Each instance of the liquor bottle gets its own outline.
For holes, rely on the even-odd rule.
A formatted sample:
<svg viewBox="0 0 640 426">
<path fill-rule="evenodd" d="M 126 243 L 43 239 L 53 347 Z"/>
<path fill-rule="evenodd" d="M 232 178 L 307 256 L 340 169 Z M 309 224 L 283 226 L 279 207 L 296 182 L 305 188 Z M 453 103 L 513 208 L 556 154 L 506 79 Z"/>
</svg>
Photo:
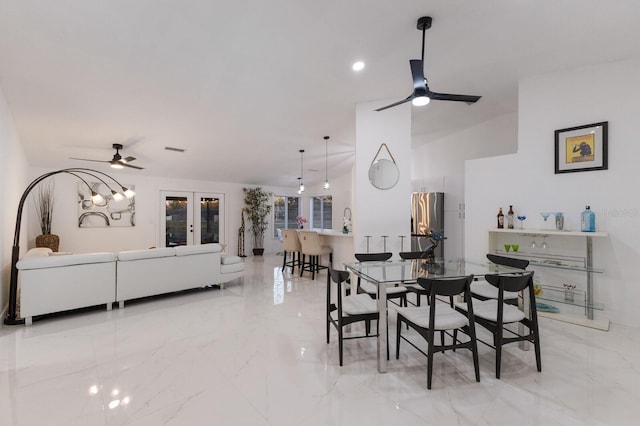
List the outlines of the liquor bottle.
<svg viewBox="0 0 640 426">
<path fill-rule="evenodd" d="M 499 208 L 499 212 L 497 215 L 497 228 L 499 229 L 503 229 L 504 227 L 504 215 L 502 211 L 502 208 Z"/>
<path fill-rule="evenodd" d="M 595 215 L 593 211 L 591 211 L 590 206 L 586 206 L 584 211 L 582 212 L 581 217 L 581 232 L 595 232 Z"/>
<path fill-rule="evenodd" d="M 511 204 L 508 212 L 507 215 L 507 228 L 510 229 L 514 229 L 514 212 L 512 208 L 512 206 Z"/>
</svg>

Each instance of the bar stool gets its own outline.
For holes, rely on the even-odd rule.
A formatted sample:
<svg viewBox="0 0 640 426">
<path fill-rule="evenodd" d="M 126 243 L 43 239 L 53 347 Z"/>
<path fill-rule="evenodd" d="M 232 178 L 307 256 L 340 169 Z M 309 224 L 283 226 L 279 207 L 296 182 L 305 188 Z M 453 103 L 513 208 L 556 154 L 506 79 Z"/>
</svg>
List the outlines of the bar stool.
<svg viewBox="0 0 640 426">
<path fill-rule="evenodd" d="M 300 277 L 305 270 L 312 272 L 312 280 L 315 279 L 315 273 L 319 271 L 322 268 L 326 270 L 327 266 L 321 266 L 319 263 L 320 256 L 327 254 L 329 255 L 329 263 L 332 264 L 332 248 L 328 246 L 321 246 L 319 235 L 316 231 L 298 231 L 298 236 L 301 244 L 302 262 L 300 269 Z M 305 256 L 309 256 L 309 262 L 305 263 Z"/>
<path fill-rule="evenodd" d="M 298 237 L 297 231 L 293 229 L 283 229 L 282 232 L 283 237 L 284 257 L 282 271 L 284 271 L 287 266 L 291 266 L 291 272 L 293 273 L 296 265 L 300 267 L 301 263 L 300 253 L 301 251 L 301 246 L 300 241 Z M 287 253 L 291 253 L 291 260 L 287 263 Z M 297 261 L 296 258 L 296 253 L 297 255 Z"/>
</svg>

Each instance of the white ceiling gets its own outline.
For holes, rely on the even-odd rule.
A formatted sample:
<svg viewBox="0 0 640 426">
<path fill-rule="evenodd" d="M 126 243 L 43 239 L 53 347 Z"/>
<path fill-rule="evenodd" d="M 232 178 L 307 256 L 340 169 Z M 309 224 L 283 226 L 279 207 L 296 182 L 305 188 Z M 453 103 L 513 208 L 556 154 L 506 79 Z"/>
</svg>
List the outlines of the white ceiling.
<svg viewBox="0 0 640 426">
<path fill-rule="evenodd" d="M 0 85 L 12 113 L 31 165 L 44 167 L 89 166 L 109 168 L 107 164 L 73 161 L 69 157 L 111 159 L 113 143 L 124 143 L 124 156 L 132 155 L 145 170 L 127 172 L 148 175 L 295 187 L 300 171 L 300 148 L 305 148 L 305 183 L 324 181 L 324 135 L 330 135 L 330 175 L 347 171 L 353 161 L 355 104 L 381 99 L 381 105 L 409 96 L 412 87 L 408 60 L 420 57 L 421 34 L 416 28 L 417 17 L 433 16 L 433 26 L 427 33 L 425 72 L 433 91 L 484 96 L 476 105 L 435 101 L 423 108 L 413 107 L 413 135 L 428 140 L 517 110 L 517 81 L 528 76 L 595 63 L 625 59 L 640 54 L 640 3 L 635 0 L 451 0 L 438 2 L 421 0 L 247 0 L 241 1 L 175 0 L 0 0 Z M 365 70 L 356 75 L 349 66 L 358 58 L 367 63 Z M 184 154 L 165 151 L 165 146 L 185 148 Z"/>
</svg>

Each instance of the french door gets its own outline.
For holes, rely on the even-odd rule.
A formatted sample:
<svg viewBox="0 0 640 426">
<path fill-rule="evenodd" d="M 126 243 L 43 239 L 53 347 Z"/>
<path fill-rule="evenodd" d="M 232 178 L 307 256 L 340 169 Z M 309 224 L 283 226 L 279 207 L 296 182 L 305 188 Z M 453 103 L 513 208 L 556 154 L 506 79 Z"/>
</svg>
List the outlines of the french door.
<svg viewBox="0 0 640 426">
<path fill-rule="evenodd" d="M 211 243 L 224 243 L 224 194 L 214 193 L 188 192 L 178 191 L 161 191 L 161 202 L 160 237 L 161 245 L 165 247 Z"/>
</svg>

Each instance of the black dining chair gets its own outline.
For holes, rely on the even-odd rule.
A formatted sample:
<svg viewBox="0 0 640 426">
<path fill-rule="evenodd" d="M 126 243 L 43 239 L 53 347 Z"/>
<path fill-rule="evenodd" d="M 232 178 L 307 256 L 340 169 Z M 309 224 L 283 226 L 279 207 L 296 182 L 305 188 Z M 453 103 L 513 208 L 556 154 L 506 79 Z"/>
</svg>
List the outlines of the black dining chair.
<svg viewBox="0 0 640 426">
<path fill-rule="evenodd" d="M 426 251 L 400 252 L 399 255 L 403 260 L 425 260 L 429 258 L 431 254 L 428 249 L 434 246 L 430 246 Z M 421 306 L 421 296 L 425 296 L 429 294 L 427 292 L 421 285 L 414 283 L 410 283 L 406 284 L 403 284 L 407 291 L 416 294 L 416 301 L 415 306 Z M 407 297 L 407 302 L 411 303 Z"/>
<path fill-rule="evenodd" d="M 397 308 L 396 359 L 399 359 L 400 341 L 404 340 L 427 356 L 427 388 L 431 389 L 433 366 L 433 358 L 435 352 L 465 348 L 472 352 L 476 381 L 480 382 L 478 353 L 475 333 L 474 314 L 472 300 L 470 296 L 470 284 L 473 280 L 473 275 L 464 277 L 435 279 L 418 278 L 418 283 L 428 295 L 430 305 L 422 307 L 413 307 Z M 426 340 L 428 345 L 426 353 L 410 340 L 401 334 L 403 322 Z M 462 313 L 454 309 L 453 296 L 463 295 L 465 300 L 466 312 Z M 458 340 L 457 331 L 461 331 L 468 336 L 468 340 L 462 341 Z M 445 333 L 453 338 L 451 344 L 446 344 L 443 336 Z M 440 344 L 436 345 L 435 339 L 436 331 L 440 331 L 441 337 Z M 443 302 L 437 296 L 449 297 L 449 303 Z M 448 332 L 454 331 L 453 336 Z"/>
<path fill-rule="evenodd" d="M 476 298 L 480 300 L 497 299 L 498 297 L 498 289 L 490 284 L 483 280 L 484 281 L 476 281 L 471 284 L 471 289 L 472 297 Z M 486 256 L 488 260 L 497 265 L 507 266 L 513 268 L 524 270 L 529 266 L 529 260 L 513 258 L 488 253 Z M 508 292 L 504 295 L 505 303 L 517 305 L 518 299 L 518 293 Z"/>
<path fill-rule="evenodd" d="M 387 300 L 391 301 L 399 306 L 407 306 L 407 288 L 401 285 L 397 284 L 392 287 L 387 287 Z M 360 262 L 364 262 L 387 261 L 392 257 L 392 253 L 386 252 L 380 253 L 356 253 L 355 258 Z M 364 292 L 374 299 L 377 299 L 377 287 L 373 284 L 366 281 L 362 282 L 361 278 L 358 276 L 357 285 L 357 292 Z M 399 299 L 399 303 L 394 302 L 395 299 Z"/>
<path fill-rule="evenodd" d="M 377 337 L 380 329 L 379 312 L 375 301 L 366 294 L 355 294 L 342 298 L 342 286 L 348 279 L 350 275 L 347 271 L 334 270 L 329 263 L 327 278 L 326 315 L 326 332 L 327 344 L 330 343 L 330 326 L 332 325 L 338 330 L 339 346 L 339 365 L 343 366 L 343 341 L 349 339 L 372 337 Z M 365 335 L 344 337 L 343 330 L 345 326 L 361 321 L 365 321 Z M 370 334 L 371 321 L 377 321 L 377 329 L 376 334 Z M 335 302 L 332 302 L 332 291 L 335 287 Z"/>
<path fill-rule="evenodd" d="M 490 331 L 493 337 L 493 345 L 483 341 L 480 341 L 495 349 L 496 353 L 496 378 L 500 378 L 502 347 L 506 344 L 523 341 L 528 341 L 534 344 L 537 370 L 541 371 L 540 339 L 533 279 L 533 270 L 525 273 L 516 275 L 499 275 L 491 274 L 485 276 L 486 281 L 498 290 L 498 298 L 473 302 L 473 311 L 475 322 Z M 506 303 L 505 296 L 508 292 L 518 293 L 527 291 L 529 299 L 529 308 L 526 313 L 511 304 Z M 508 324 L 523 324 L 522 330 L 517 332 L 504 326 Z M 468 312 L 467 303 L 456 303 L 456 309 L 461 312 Z"/>
</svg>

